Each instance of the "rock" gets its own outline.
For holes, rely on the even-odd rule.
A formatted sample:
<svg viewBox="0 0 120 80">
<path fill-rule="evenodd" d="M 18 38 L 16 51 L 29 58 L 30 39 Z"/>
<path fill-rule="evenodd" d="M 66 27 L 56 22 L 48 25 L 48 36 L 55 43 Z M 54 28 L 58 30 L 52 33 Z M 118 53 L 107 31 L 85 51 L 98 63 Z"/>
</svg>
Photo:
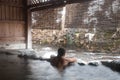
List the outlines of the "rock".
<svg viewBox="0 0 120 80">
<path fill-rule="evenodd" d="M 115 60 L 110 62 L 108 61 L 102 61 L 102 64 L 107 67 L 111 68 L 112 70 L 120 72 L 120 60 Z"/>
<path fill-rule="evenodd" d="M 80 65 L 86 65 L 88 63 L 80 59 L 77 59 L 77 63 Z"/>
<path fill-rule="evenodd" d="M 98 66 L 99 65 L 98 62 L 91 62 L 87 64 L 93 66 Z"/>
<path fill-rule="evenodd" d="M 31 59 L 38 60 L 39 58 L 40 57 L 36 55 L 38 54 L 33 50 L 21 50 L 20 52 L 22 53 L 18 54 L 19 59 L 20 58 Z"/>
<path fill-rule="evenodd" d="M 97 66 L 102 63 L 99 61 L 95 61 L 97 60 L 88 62 L 88 65 L 95 66 Z"/>
<path fill-rule="evenodd" d="M 4 50 L 0 50 L 0 53 L 8 55 L 16 55 L 20 54 L 20 52 L 16 50 L 12 50 L 2 49 Z"/>
<path fill-rule="evenodd" d="M 34 54 L 30 55 L 26 54 L 19 54 L 18 56 L 19 58 L 30 59 L 39 60 L 41 58 L 39 57 L 38 56 Z"/>
<path fill-rule="evenodd" d="M 80 65 L 87 65 L 84 63 L 77 63 Z"/>
</svg>

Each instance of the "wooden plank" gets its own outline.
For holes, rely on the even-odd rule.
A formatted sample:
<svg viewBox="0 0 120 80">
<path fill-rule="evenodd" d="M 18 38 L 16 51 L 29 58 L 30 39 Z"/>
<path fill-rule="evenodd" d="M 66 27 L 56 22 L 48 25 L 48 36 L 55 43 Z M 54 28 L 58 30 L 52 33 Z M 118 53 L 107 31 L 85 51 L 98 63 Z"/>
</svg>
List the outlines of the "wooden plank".
<svg viewBox="0 0 120 80">
<path fill-rule="evenodd" d="M 2 20 L 1 22 L 0 20 L 0 24 L 3 23 L 12 23 L 15 24 L 13 23 L 21 24 L 25 24 L 25 21 L 16 21 L 6 20 Z"/>
<path fill-rule="evenodd" d="M 16 20 L 19 20 L 20 19 L 20 15 L 19 10 L 21 9 L 17 8 L 16 9 Z"/>
<path fill-rule="evenodd" d="M 14 7 L 10 6 L 5 6 L 1 5 L 0 10 L 0 20 L 4 20 L 2 21 L 9 20 L 19 20 L 17 21 L 25 20 L 25 18 L 24 20 L 25 16 L 23 8 Z"/>
<path fill-rule="evenodd" d="M 12 7 L 9 7 L 9 20 L 12 20 Z"/>
<path fill-rule="evenodd" d="M 19 7 L 24 7 L 24 4 L 21 2 L 24 0 L 4 0 L 0 2 L 0 5 L 10 6 Z"/>
<path fill-rule="evenodd" d="M 2 24 L 1 25 L 0 30 L 1 28 L 0 37 L 7 37 L 8 35 L 6 34 L 9 34 L 8 24 L 6 23 Z"/>
<path fill-rule="evenodd" d="M 18 4 L 20 5 L 13 3 L 15 4 L 4 4 L 0 3 L 0 5 L 11 6 L 16 7 L 20 7 L 24 8 L 24 5 Z"/>
<path fill-rule="evenodd" d="M 5 25 L 1 24 L 0 25 L 0 37 L 4 37 L 4 27 L 3 26 Z"/>
<path fill-rule="evenodd" d="M 8 38 L 4 37 L 0 37 L 0 41 L 3 41 L 1 42 L 6 41 L 14 41 L 15 40 L 16 41 L 25 40 L 25 37 L 6 37 Z"/>
<path fill-rule="evenodd" d="M 5 20 L 5 10 L 3 4 L 2 7 L 2 20 Z"/>
<path fill-rule="evenodd" d="M 16 37 L 17 36 L 25 36 L 25 29 L 23 24 L 15 24 L 15 28 L 14 28 L 17 32 L 14 33 Z"/>
<path fill-rule="evenodd" d="M 19 20 L 21 20 L 21 16 L 22 12 L 21 13 L 21 8 L 18 9 L 19 11 L 18 10 L 19 14 Z"/>
<path fill-rule="evenodd" d="M 40 4 L 41 1 L 42 0 L 38 0 Z"/>
<path fill-rule="evenodd" d="M 5 15 L 4 13 L 5 17 L 5 20 L 7 20 L 6 17 L 6 6 L 4 6 L 4 11 Z"/>
<path fill-rule="evenodd" d="M 0 23 L 0 38 L 2 36 L 6 37 L 11 36 L 25 36 L 25 27 L 24 29 L 25 24 L 21 23 Z"/>
<path fill-rule="evenodd" d="M 2 20 L 2 6 L 0 4 L 0 20 Z"/>
<path fill-rule="evenodd" d="M 13 20 L 16 20 L 17 14 L 16 7 L 12 7 L 13 9 Z"/>
<path fill-rule="evenodd" d="M 33 0 L 33 4 L 36 4 L 35 0 Z"/>
<path fill-rule="evenodd" d="M 9 8 L 10 7 L 6 6 L 6 20 L 9 20 L 9 15 L 10 17 L 9 12 Z"/>
<path fill-rule="evenodd" d="M 48 2 L 43 2 L 37 3 L 33 3 L 30 5 L 28 5 L 28 8 L 34 8 L 40 6 L 45 6 L 49 4 L 54 4 L 50 1 Z"/>
<path fill-rule="evenodd" d="M 17 0 L 19 5 L 23 5 L 23 0 Z"/>
<path fill-rule="evenodd" d="M 16 23 L 12 24 L 9 24 L 10 28 L 9 27 L 10 31 L 9 32 L 11 33 L 9 33 L 11 37 L 15 37 L 15 31 L 16 33 L 15 26 L 14 24 Z"/>
<path fill-rule="evenodd" d="M 19 8 L 20 18 L 20 20 L 23 20 L 23 13 L 22 8 Z"/>
<path fill-rule="evenodd" d="M 35 4 L 38 3 L 36 2 L 38 1 L 34 0 Z"/>
<path fill-rule="evenodd" d="M 15 3 L 15 0 L 12 0 L 12 3 Z"/>
<path fill-rule="evenodd" d="M 6 27 L 4 33 L 5 31 L 5 37 L 9 37 L 10 34 L 9 33 L 10 30 L 9 23 L 6 23 L 5 26 Z"/>
</svg>

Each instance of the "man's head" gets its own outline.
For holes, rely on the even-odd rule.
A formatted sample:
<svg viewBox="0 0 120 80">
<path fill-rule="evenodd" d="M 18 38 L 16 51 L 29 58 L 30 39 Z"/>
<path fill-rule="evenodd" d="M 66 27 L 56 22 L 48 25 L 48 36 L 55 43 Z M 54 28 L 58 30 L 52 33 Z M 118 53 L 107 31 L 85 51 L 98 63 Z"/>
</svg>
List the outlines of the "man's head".
<svg viewBox="0 0 120 80">
<path fill-rule="evenodd" d="M 56 56 L 60 57 L 65 56 L 65 54 L 66 52 L 64 48 L 59 48 L 58 51 L 58 55 Z"/>
</svg>

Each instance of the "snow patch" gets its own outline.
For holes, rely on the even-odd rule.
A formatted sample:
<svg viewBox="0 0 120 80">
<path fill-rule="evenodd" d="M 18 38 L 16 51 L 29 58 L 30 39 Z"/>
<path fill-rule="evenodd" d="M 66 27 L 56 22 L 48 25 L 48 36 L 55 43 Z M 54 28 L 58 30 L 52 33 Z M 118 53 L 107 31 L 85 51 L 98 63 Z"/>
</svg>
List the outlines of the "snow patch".
<svg viewBox="0 0 120 80">
<path fill-rule="evenodd" d="M 120 4 L 119 0 L 117 0 L 112 3 L 112 7 L 113 13 L 117 13 L 118 10 L 120 10 Z"/>
<path fill-rule="evenodd" d="M 85 17 L 83 21 L 85 23 L 83 24 L 88 24 L 92 22 L 94 23 L 94 28 L 95 28 L 98 22 L 98 19 L 94 16 L 97 11 L 102 11 L 102 6 L 104 5 L 105 1 L 106 0 L 93 0 L 89 5 L 87 15 L 86 13 L 87 17 Z"/>
<path fill-rule="evenodd" d="M 86 32 L 85 37 L 87 37 L 89 41 L 94 41 L 92 40 L 95 34 L 91 33 L 87 33 Z"/>
<path fill-rule="evenodd" d="M 95 12 L 98 11 L 102 11 L 102 7 L 100 6 L 104 5 L 105 1 L 106 0 L 95 0 L 91 2 L 89 8 L 88 7 L 88 12 L 87 12 L 89 16 L 94 16 Z"/>
</svg>

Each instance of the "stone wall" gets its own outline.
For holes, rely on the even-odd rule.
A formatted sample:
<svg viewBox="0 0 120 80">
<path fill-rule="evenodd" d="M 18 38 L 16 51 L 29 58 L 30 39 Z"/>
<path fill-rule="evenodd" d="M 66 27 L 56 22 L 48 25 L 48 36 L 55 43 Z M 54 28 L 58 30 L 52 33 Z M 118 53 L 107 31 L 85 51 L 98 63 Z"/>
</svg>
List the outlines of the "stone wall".
<svg viewBox="0 0 120 80">
<path fill-rule="evenodd" d="M 65 22 L 65 28 L 96 28 L 98 30 L 102 30 L 100 29 L 109 30 L 107 29 L 115 30 L 118 26 L 119 28 L 120 20 L 120 1 L 118 0 L 91 0 L 93 1 L 82 3 L 78 3 L 66 5 Z M 62 14 L 63 8 L 57 8 L 55 9 L 50 9 L 38 11 L 33 13 L 33 28 L 46 29 L 56 29 L 56 28 L 60 29 L 61 27 L 62 18 Z"/>
<path fill-rule="evenodd" d="M 89 51 L 93 51 L 112 52 L 110 51 L 114 52 L 119 51 L 120 45 L 120 37 L 118 33 L 119 33 L 120 23 L 120 1 L 118 0 L 93 0 L 90 2 L 80 3 L 70 4 L 65 6 L 65 13 L 63 14 L 63 8 L 52 9 L 51 11 L 41 11 L 40 13 L 42 16 L 40 16 L 39 20 L 33 20 L 35 21 L 37 25 L 35 25 L 34 24 L 32 34 L 33 32 L 33 43 L 42 44 L 46 44 L 59 45 L 69 47 L 72 45 L 72 47 L 74 46 L 79 48 L 80 49 L 84 49 Z M 65 19 L 63 19 L 62 14 L 64 15 L 65 15 Z M 65 23 L 62 23 L 62 21 L 64 22 L 63 20 L 65 20 L 65 22 Z M 52 27 L 47 27 L 46 29 L 46 26 L 50 26 Z M 44 18 L 43 14 L 44 15 L 46 16 Z M 55 28 L 53 27 L 54 25 L 55 27 Z M 54 16 L 52 17 L 49 16 Z M 49 23 L 54 23 L 52 24 Z M 37 17 L 39 17 L 38 15 Z"/>
<path fill-rule="evenodd" d="M 47 9 L 39 11 L 37 11 L 32 13 L 32 28 L 35 29 L 60 29 L 61 27 L 60 28 L 61 24 L 61 16 L 62 16 L 60 12 L 62 11 L 62 8 L 58 8 L 54 9 Z"/>
<path fill-rule="evenodd" d="M 83 4 L 81 3 L 75 4 L 71 4 L 66 6 L 67 10 L 66 8 L 67 12 L 66 10 L 66 24 L 65 24 L 68 29 L 68 27 L 70 28 L 74 28 L 72 27 L 79 28 L 83 27 L 88 28 L 86 27 L 92 28 L 105 29 L 109 30 L 107 29 L 116 29 L 114 28 L 118 27 L 118 23 L 120 23 L 120 1 L 118 0 L 92 0 L 91 2 L 87 2 Z"/>
</svg>

